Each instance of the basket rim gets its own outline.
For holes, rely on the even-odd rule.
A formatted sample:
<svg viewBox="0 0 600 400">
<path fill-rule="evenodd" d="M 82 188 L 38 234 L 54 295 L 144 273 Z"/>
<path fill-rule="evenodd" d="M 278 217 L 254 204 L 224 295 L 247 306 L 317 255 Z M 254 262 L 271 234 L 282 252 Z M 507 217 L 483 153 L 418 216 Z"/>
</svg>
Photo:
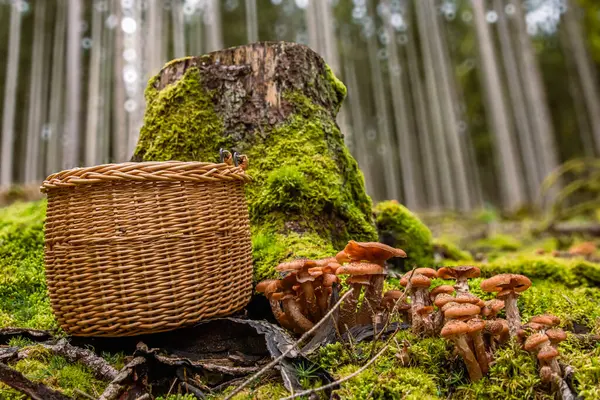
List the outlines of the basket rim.
<svg viewBox="0 0 600 400">
<path fill-rule="evenodd" d="M 115 163 L 103 164 L 87 167 L 77 167 L 65 170 L 49 175 L 39 188 L 42 193 L 53 189 L 107 182 L 156 181 L 167 182 L 193 182 L 240 181 L 244 183 L 250 182 L 252 178 L 240 167 L 236 167 L 225 163 L 215 163 L 195 161 L 171 161 L 155 161 Z"/>
</svg>

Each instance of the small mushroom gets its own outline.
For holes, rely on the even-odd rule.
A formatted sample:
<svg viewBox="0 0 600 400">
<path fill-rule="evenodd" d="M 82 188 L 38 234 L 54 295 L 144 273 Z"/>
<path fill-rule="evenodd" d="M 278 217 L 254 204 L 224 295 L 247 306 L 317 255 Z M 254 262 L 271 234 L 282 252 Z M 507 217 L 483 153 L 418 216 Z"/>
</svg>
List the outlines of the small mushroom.
<svg viewBox="0 0 600 400">
<path fill-rule="evenodd" d="M 477 381 L 481 379 L 483 375 L 481 369 L 477 360 L 470 348 L 466 336 L 469 331 L 469 326 L 464 322 L 456 320 L 452 320 L 447 322 L 441 331 L 441 336 L 454 342 L 458 352 L 465 362 L 471 381 Z"/>
<path fill-rule="evenodd" d="M 481 369 L 483 375 L 487 374 L 489 369 L 488 360 L 485 348 L 485 344 L 483 338 L 482 332 L 486 325 L 485 321 L 478 318 L 473 318 L 467 322 L 469 329 L 469 335 L 473 343 L 474 348 L 476 357 Z"/>
<path fill-rule="evenodd" d="M 296 274 L 296 281 L 300 284 L 304 297 L 306 303 L 306 307 L 310 316 L 313 320 L 318 320 L 320 317 L 320 311 L 316 300 L 314 281 L 317 278 L 309 273 L 309 269 L 316 267 L 316 261 L 304 259 L 299 259 L 289 262 L 285 262 L 278 265 L 275 269 L 280 272 L 292 272 Z"/>
<path fill-rule="evenodd" d="M 408 311 L 411 309 L 411 305 L 406 302 L 406 297 L 403 291 L 397 290 L 390 290 L 385 293 L 381 302 L 381 308 L 392 314 L 395 312 L 399 313 L 405 321 L 410 322 L 410 315 Z"/>
<path fill-rule="evenodd" d="M 542 314 L 544 315 L 540 315 L 532 317 L 529 324 L 537 324 L 542 325 L 542 326 L 547 328 L 556 326 L 560 324 L 560 319 L 557 317 L 553 315 L 549 314 Z"/>
<path fill-rule="evenodd" d="M 555 373 L 561 377 L 561 371 L 560 366 L 556 358 L 559 356 L 558 350 L 547 343 L 538 351 L 537 357 L 540 362 L 541 366 L 549 366 L 553 373 Z"/>
<path fill-rule="evenodd" d="M 412 308 L 411 307 L 412 319 L 412 328 L 414 333 L 417 334 L 422 333 L 424 328 L 424 322 L 420 315 L 417 312 L 418 307 L 428 305 L 429 299 L 428 289 L 431 283 L 431 279 L 423 275 L 419 274 L 414 271 L 412 271 L 405 274 L 400 281 L 400 285 L 407 287 L 410 281 L 410 293 Z"/>
<path fill-rule="evenodd" d="M 340 307 L 339 326 L 340 331 L 344 332 L 348 329 L 356 325 L 357 311 L 358 300 L 360 296 L 363 287 L 368 287 L 370 284 L 370 280 L 368 275 L 350 275 L 346 280 L 347 284 L 351 285 L 353 291 Z M 341 274 L 339 267 L 335 274 L 337 275 Z"/>
<path fill-rule="evenodd" d="M 401 249 L 394 248 L 378 242 L 358 242 L 350 240 L 343 251 L 345 255 L 339 258 L 343 260 L 362 261 L 370 264 L 374 264 L 378 265 L 382 268 L 381 272 L 371 273 L 367 273 L 371 276 L 369 287 L 366 289 L 364 299 L 360 308 L 359 314 L 357 317 L 357 323 L 361 324 L 365 324 L 370 322 L 372 316 L 374 316 L 382 298 L 383 284 L 385 279 L 386 273 L 384 269 L 385 261 L 393 257 L 406 257 L 406 253 Z"/>
<path fill-rule="evenodd" d="M 314 326 L 313 322 L 304 316 L 301 310 L 297 295 L 291 291 L 287 291 L 282 298 L 283 309 L 285 313 L 289 318 L 291 322 L 301 329 L 303 333 L 309 331 Z"/>
<path fill-rule="evenodd" d="M 460 266 L 456 267 L 444 267 L 440 268 L 437 272 L 437 276 L 442 279 L 451 279 L 456 280 L 454 287 L 457 293 L 465 293 L 469 292 L 468 279 L 471 278 L 476 278 L 480 276 L 480 268 L 473 266 Z"/>
<path fill-rule="evenodd" d="M 592 242 L 587 241 L 589 242 L 585 242 L 575 245 L 573 245 L 568 251 L 570 255 L 577 256 L 588 256 L 593 255 L 596 251 L 597 250 L 596 245 Z"/>
<path fill-rule="evenodd" d="M 515 337 L 521 325 L 521 321 L 517 305 L 517 299 L 520 293 L 528 289 L 531 285 L 531 281 L 526 276 L 515 274 L 499 274 L 483 281 L 480 286 L 483 291 L 490 292 L 499 292 L 497 297 L 505 302 L 507 320 L 509 327 L 510 336 Z"/>
<path fill-rule="evenodd" d="M 501 344 L 508 340 L 509 336 L 509 331 L 507 322 L 503 319 L 495 319 L 493 320 L 486 320 L 486 325 L 484 329 L 484 334 L 488 339 L 489 346 L 492 351 L 494 351 L 496 347 L 496 344 Z"/>
<path fill-rule="evenodd" d="M 484 306 L 481 313 L 484 316 L 489 319 L 495 319 L 498 313 L 503 309 L 504 309 L 505 305 L 504 301 L 497 299 L 493 299 L 491 300 L 485 301 Z"/>
<path fill-rule="evenodd" d="M 460 304 L 460 303 L 452 307 L 445 310 L 443 315 L 448 319 L 468 320 L 480 314 L 480 308 L 474 304 L 464 303 Z"/>
<path fill-rule="evenodd" d="M 282 309 L 279 301 L 273 299 L 272 296 L 281 286 L 279 280 L 273 279 L 268 280 L 264 280 L 260 282 L 256 285 L 255 291 L 259 293 L 263 293 L 268 300 L 272 311 L 274 316 L 279 324 L 283 327 L 291 331 L 298 331 L 285 313 Z"/>
<path fill-rule="evenodd" d="M 543 366 L 540 370 L 540 378 L 543 383 L 547 384 L 551 382 L 552 380 L 552 371 L 550 367 L 548 366 Z"/>
<path fill-rule="evenodd" d="M 438 295 L 443 294 L 451 295 L 455 290 L 453 286 L 447 285 L 440 285 L 430 291 L 430 298 L 433 302 L 436 298 Z"/>
</svg>

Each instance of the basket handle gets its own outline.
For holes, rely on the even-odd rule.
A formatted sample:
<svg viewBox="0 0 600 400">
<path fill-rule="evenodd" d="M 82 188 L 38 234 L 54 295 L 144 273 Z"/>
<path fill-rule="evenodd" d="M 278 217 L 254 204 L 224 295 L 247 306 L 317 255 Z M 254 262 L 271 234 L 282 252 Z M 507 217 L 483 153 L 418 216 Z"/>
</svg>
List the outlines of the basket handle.
<svg viewBox="0 0 600 400">
<path fill-rule="evenodd" d="M 222 148 L 219 150 L 220 160 L 221 163 L 225 163 L 229 165 L 233 165 L 236 167 L 240 167 L 244 170 L 246 170 L 249 164 L 249 160 L 247 156 L 243 154 L 238 153 L 237 151 L 233 151 L 233 156 L 230 151 Z"/>
</svg>

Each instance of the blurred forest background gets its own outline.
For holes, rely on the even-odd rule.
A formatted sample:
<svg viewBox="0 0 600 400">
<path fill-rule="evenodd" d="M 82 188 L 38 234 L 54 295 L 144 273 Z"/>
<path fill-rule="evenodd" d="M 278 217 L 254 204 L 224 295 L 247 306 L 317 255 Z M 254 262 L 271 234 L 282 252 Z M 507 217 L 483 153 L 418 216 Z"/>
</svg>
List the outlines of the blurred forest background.
<svg viewBox="0 0 600 400">
<path fill-rule="evenodd" d="M 348 96 L 337 119 L 346 141 L 364 173 L 368 191 L 374 200 L 397 199 L 415 210 L 473 210 L 487 203 L 510 210 L 541 205 L 540 184 L 547 175 L 567 160 L 600 157 L 600 101 L 598 75 L 600 63 L 600 1 L 591 0 L 0 0 L 0 87 L 1 137 L 0 187 L 41 181 L 49 174 L 66 168 L 129 160 L 143 119 L 145 83 L 170 59 L 258 41 L 281 40 L 304 43 L 322 55 L 335 73 L 348 87 Z"/>
</svg>

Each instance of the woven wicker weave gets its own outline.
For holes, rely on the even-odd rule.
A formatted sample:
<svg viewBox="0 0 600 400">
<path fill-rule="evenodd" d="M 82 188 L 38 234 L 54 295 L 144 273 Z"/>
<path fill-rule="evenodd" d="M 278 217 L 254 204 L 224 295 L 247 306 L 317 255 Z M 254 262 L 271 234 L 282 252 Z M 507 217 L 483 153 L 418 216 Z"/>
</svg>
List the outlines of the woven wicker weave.
<svg viewBox="0 0 600 400">
<path fill-rule="evenodd" d="M 47 282 L 52 308 L 61 327 L 72 336 L 128 336 L 170 330 L 208 318 L 230 314 L 244 307 L 251 295 L 252 265 L 249 219 L 243 186 L 250 179 L 241 168 L 227 165 L 195 162 L 145 162 L 101 165 L 96 167 L 71 169 L 49 176 L 40 189 L 49 196 L 45 229 L 45 257 Z"/>
</svg>

